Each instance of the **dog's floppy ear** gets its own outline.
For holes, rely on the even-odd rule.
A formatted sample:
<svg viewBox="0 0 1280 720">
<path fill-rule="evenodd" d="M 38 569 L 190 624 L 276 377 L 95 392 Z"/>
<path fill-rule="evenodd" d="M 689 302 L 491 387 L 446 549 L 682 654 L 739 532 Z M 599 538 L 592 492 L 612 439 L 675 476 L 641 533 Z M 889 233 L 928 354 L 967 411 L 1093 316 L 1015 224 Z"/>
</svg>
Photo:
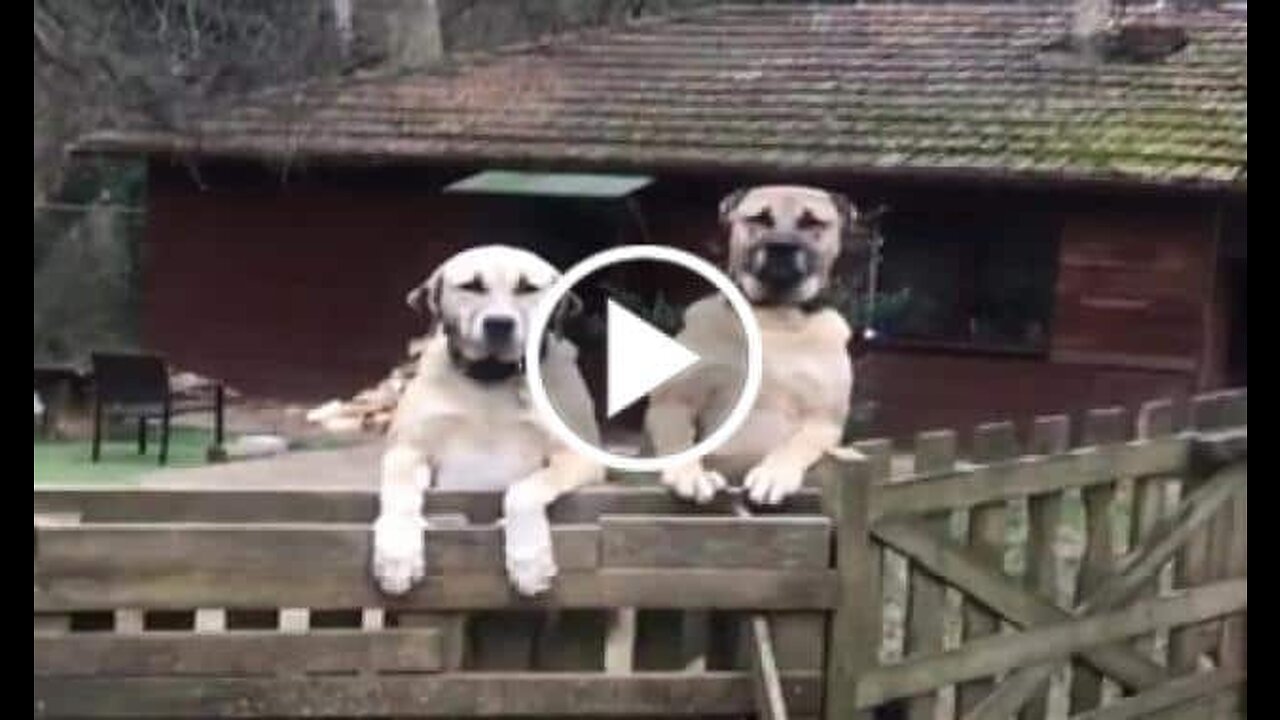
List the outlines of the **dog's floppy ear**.
<svg viewBox="0 0 1280 720">
<path fill-rule="evenodd" d="M 426 318 L 428 333 L 432 333 L 440 316 L 440 303 L 443 278 L 442 268 L 438 268 L 422 283 L 411 290 L 406 297 L 406 305 Z"/>
<path fill-rule="evenodd" d="M 841 224 L 842 232 L 848 233 L 855 223 L 859 221 L 859 214 L 858 210 L 851 200 L 843 193 L 832 191 L 827 191 L 830 200 L 837 211 Z"/>
<path fill-rule="evenodd" d="M 839 237 L 841 252 L 847 258 L 852 255 L 858 255 L 861 249 L 867 245 L 862 234 L 862 224 L 863 216 L 848 196 L 842 193 L 828 190 L 827 194 L 837 213 L 840 226 Z"/>
<path fill-rule="evenodd" d="M 720 202 L 718 206 L 718 218 L 722 224 L 726 224 L 728 220 L 729 215 L 737 206 L 751 188 L 743 187 L 734 190 L 724 197 Z"/>
<path fill-rule="evenodd" d="M 558 337 L 563 337 L 565 324 L 582 313 L 584 306 L 582 299 L 575 293 L 571 291 L 564 294 L 551 316 L 551 329 Z"/>
</svg>

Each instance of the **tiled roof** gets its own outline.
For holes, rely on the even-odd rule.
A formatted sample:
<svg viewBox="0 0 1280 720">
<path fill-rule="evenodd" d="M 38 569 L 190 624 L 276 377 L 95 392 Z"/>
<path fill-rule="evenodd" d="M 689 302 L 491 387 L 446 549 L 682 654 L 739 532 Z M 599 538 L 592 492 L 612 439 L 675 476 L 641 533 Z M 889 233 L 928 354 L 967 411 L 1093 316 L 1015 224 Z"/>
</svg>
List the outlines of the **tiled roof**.
<svg viewBox="0 0 1280 720">
<path fill-rule="evenodd" d="M 663 169 L 692 168 L 810 172 L 925 172 L 1135 181 L 1145 183 L 1244 187 L 1247 162 L 1247 14 L 1239 10 L 1176 16 L 1190 31 L 1189 45 L 1157 63 L 1068 62 L 1042 50 L 1068 30 L 1070 19 L 1064 9 L 1014 5 L 860 4 L 832 6 L 720 6 L 711 11 L 572 36 L 459 62 L 446 70 L 348 80 L 342 84 L 261 95 L 232 110 L 200 119 L 187 133 L 136 130 L 100 132 L 83 139 L 81 150 L 126 152 L 189 152 L 212 155 L 404 162 L 466 160 L 492 164 Z"/>
</svg>

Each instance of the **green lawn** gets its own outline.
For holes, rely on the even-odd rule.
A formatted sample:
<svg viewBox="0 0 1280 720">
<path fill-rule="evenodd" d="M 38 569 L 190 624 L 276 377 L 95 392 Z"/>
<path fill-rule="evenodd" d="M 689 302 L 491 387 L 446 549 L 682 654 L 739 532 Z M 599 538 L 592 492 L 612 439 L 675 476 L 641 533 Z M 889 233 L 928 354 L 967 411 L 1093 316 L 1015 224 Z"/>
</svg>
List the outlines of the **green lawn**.
<svg viewBox="0 0 1280 720">
<path fill-rule="evenodd" d="M 100 462 L 95 464 L 90 461 L 91 443 L 85 440 L 55 441 L 36 439 L 34 446 L 34 484 L 51 483 L 99 483 L 130 484 L 136 481 L 141 474 L 158 468 L 158 437 L 153 433 L 149 438 L 147 455 L 138 455 L 134 437 L 116 439 L 103 443 Z M 168 467 L 190 467 L 204 464 L 206 449 L 212 438 L 208 430 L 175 427 L 171 430 L 168 463 Z"/>
</svg>

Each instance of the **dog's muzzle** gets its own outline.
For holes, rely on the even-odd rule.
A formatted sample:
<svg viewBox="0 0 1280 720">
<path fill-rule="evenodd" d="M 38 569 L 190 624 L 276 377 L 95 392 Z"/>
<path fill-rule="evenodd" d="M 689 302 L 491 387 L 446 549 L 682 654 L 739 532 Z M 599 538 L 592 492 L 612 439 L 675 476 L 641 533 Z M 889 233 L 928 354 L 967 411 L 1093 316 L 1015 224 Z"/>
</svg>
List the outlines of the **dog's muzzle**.
<svg viewBox="0 0 1280 720">
<path fill-rule="evenodd" d="M 508 357 L 518 350 L 517 346 L 521 343 L 520 322 L 515 315 L 501 311 L 491 311 L 479 316 L 472 327 L 473 343 L 479 346 L 492 355 Z"/>
<path fill-rule="evenodd" d="M 482 323 L 482 333 L 487 346 L 500 348 L 509 345 L 512 341 L 516 327 L 516 321 L 513 317 L 499 316 L 492 316 L 484 319 Z"/>
<path fill-rule="evenodd" d="M 749 256 L 748 269 L 755 278 L 773 292 L 785 292 L 794 289 L 811 275 L 813 264 L 811 252 L 801 244 L 789 241 L 766 241 L 756 246 Z"/>
<path fill-rule="evenodd" d="M 524 373 L 523 359 L 509 361 L 492 358 L 486 358 L 478 360 L 469 359 L 459 352 L 455 345 L 450 343 L 448 348 L 451 361 L 464 375 L 474 380 L 484 383 L 499 382 Z"/>
</svg>

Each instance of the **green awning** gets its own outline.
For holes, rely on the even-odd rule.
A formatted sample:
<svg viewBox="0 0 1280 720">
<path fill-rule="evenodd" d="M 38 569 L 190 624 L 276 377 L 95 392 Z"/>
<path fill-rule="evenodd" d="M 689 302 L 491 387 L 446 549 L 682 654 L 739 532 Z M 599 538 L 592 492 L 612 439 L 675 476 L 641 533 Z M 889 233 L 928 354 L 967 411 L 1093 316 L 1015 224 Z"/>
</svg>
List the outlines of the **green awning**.
<svg viewBox="0 0 1280 720">
<path fill-rule="evenodd" d="M 536 196 L 616 199 L 625 197 L 651 183 L 653 179 L 645 176 L 584 173 L 562 173 L 492 170 L 480 172 L 453 183 L 445 188 L 444 192 Z"/>
</svg>

